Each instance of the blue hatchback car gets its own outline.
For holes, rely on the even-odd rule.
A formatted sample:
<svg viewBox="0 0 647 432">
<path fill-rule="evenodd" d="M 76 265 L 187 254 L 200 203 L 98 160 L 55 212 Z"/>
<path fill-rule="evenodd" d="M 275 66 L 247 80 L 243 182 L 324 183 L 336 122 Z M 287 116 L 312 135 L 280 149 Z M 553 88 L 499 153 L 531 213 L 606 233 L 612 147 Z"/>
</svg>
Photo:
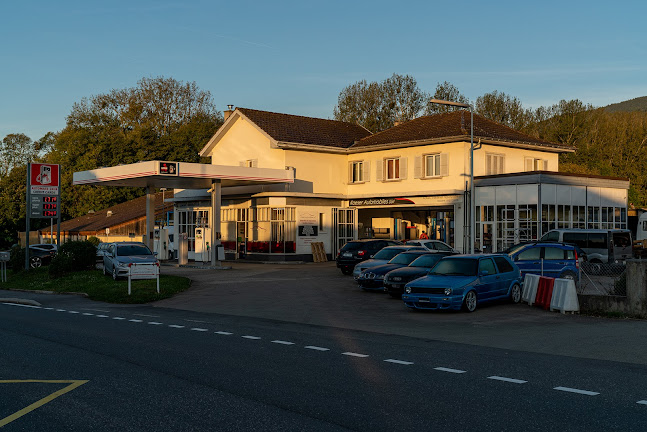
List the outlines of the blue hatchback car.
<svg viewBox="0 0 647 432">
<path fill-rule="evenodd" d="M 415 280 L 407 284 L 402 299 L 407 307 L 419 309 L 463 309 L 469 312 L 473 312 L 479 303 L 505 298 L 509 298 L 517 304 L 521 299 L 521 273 L 519 269 L 506 255 L 485 254 L 483 255 L 469 255 L 451 256 L 441 259 L 429 272 L 427 276 Z"/>
<path fill-rule="evenodd" d="M 530 243 L 511 250 L 508 254 L 521 271 L 524 278 L 526 273 L 541 275 L 553 278 L 559 278 L 575 280 L 579 280 L 580 271 L 577 251 L 575 246 L 566 244 L 554 243 Z"/>
</svg>

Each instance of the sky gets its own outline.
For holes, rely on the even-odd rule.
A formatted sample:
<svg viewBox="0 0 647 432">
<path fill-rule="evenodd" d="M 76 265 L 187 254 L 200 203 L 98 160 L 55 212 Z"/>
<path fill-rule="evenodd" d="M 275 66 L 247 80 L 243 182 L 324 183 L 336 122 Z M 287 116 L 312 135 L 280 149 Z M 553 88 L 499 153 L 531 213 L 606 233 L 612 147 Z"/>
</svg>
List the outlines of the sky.
<svg viewBox="0 0 647 432">
<path fill-rule="evenodd" d="M 449 81 L 471 100 L 495 90 L 518 98 L 528 109 L 577 98 L 596 107 L 647 95 L 647 3 L 643 1 L 487 1 L 336 1 L 163 0 L 57 1 L 3 1 L 0 5 L 0 139 L 11 133 L 24 133 L 36 141 L 48 132 L 62 131 L 74 103 L 86 97 L 135 86 L 142 77 L 168 77 L 185 82 L 195 82 L 199 88 L 210 92 L 219 111 L 227 105 L 331 119 L 341 89 L 360 80 L 381 81 L 395 73 L 413 76 L 422 90 L 432 94 L 439 82 Z"/>
</svg>

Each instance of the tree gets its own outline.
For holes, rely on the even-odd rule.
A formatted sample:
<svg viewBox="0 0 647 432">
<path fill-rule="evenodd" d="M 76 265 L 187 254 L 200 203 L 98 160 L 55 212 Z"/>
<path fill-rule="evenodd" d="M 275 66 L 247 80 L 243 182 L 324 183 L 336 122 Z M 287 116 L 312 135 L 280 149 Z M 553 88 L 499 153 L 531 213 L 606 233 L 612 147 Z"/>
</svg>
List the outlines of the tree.
<svg viewBox="0 0 647 432">
<path fill-rule="evenodd" d="M 365 80 L 359 81 L 343 89 L 338 96 L 338 103 L 333 113 L 336 120 L 359 124 L 374 133 L 390 128 L 398 121 L 405 121 L 415 119 L 423 109 L 427 95 L 419 89 L 414 78 L 410 76 L 394 74 L 380 83 L 374 82 L 369 83 Z"/>
<path fill-rule="evenodd" d="M 532 118 L 532 114 L 530 110 L 524 109 L 521 101 L 517 98 L 495 90 L 482 96 L 478 97 L 475 106 L 475 111 L 484 117 L 517 130 L 523 130 L 530 122 Z"/>
<path fill-rule="evenodd" d="M 469 104 L 469 100 L 465 96 L 461 94 L 457 87 L 446 81 L 442 83 L 438 83 L 434 94 L 433 99 L 456 102 L 467 104 Z M 425 115 L 429 115 L 450 112 L 461 108 L 457 107 L 434 103 L 428 102 L 425 111 Z"/>
<path fill-rule="evenodd" d="M 0 143 L 0 177 L 7 176 L 13 168 L 23 165 L 25 165 L 35 159 L 37 151 L 31 138 L 21 133 L 16 134 L 8 134 Z"/>
</svg>

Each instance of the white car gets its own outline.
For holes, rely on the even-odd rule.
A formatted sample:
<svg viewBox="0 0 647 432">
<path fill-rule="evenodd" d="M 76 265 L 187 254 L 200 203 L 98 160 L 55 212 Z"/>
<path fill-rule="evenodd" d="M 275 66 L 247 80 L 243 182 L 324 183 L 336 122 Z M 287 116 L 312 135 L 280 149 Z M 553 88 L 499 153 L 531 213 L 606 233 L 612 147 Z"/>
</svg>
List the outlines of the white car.
<svg viewBox="0 0 647 432">
<path fill-rule="evenodd" d="M 439 240 L 421 239 L 411 240 L 406 241 L 405 245 L 410 245 L 421 246 L 428 250 L 432 252 L 442 252 L 459 253 L 448 244 Z"/>
</svg>

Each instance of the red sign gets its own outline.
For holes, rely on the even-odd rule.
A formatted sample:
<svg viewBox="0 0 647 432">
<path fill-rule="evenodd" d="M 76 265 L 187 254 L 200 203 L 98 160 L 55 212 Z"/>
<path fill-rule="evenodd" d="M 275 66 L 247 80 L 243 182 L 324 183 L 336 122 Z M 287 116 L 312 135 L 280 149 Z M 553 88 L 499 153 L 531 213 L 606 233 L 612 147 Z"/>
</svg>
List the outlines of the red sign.
<svg viewBox="0 0 647 432">
<path fill-rule="evenodd" d="M 48 195 L 59 195 L 60 177 L 60 169 L 58 164 L 51 164 L 31 163 L 30 180 L 31 194 Z"/>
</svg>

